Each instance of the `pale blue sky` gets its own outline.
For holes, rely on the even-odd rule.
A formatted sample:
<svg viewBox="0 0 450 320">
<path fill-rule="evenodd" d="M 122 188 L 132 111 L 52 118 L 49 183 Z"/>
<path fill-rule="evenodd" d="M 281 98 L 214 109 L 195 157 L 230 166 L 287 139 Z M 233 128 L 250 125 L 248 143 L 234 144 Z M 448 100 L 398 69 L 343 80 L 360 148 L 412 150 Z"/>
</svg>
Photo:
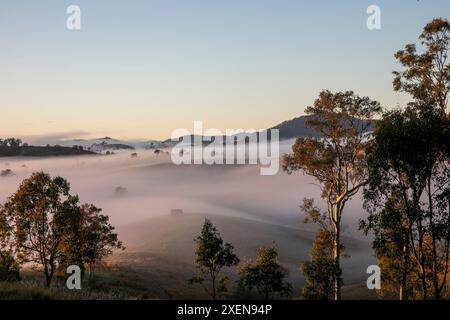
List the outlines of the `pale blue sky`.
<svg viewBox="0 0 450 320">
<path fill-rule="evenodd" d="M 0 104 L 2 111 L 0 135 L 24 135 L 86 131 L 92 136 L 108 134 L 119 138 L 167 138 L 175 128 L 192 129 L 194 120 L 203 120 L 206 127 L 260 129 L 303 114 L 304 107 L 311 104 L 322 89 L 341 90 L 349 89 L 378 100 L 388 107 L 406 103 L 407 97 L 392 91 L 392 70 L 397 68 L 393 55 L 407 43 L 416 41 L 424 25 L 435 17 L 450 18 L 450 0 L 417 1 L 413 0 L 380 1 L 350 0 L 335 1 L 323 0 L 310 1 L 266 0 L 187 0 L 129 1 L 95 0 L 49 1 L 0 0 Z M 71 4 L 80 5 L 82 13 L 82 31 L 66 30 L 66 7 Z M 366 27 L 366 8 L 373 3 L 381 7 L 382 30 L 370 32 Z"/>
</svg>

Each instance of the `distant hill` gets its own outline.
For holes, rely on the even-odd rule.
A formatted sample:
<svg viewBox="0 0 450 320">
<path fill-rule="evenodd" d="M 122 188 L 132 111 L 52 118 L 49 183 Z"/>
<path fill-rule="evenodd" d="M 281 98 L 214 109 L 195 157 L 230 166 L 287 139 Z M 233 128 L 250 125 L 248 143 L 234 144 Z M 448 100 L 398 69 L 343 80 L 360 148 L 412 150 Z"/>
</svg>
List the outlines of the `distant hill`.
<svg viewBox="0 0 450 320">
<path fill-rule="evenodd" d="M 317 133 L 313 129 L 306 127 L 306 121 L 309 116 L 302 116 L 289 120 L 287 120 L 267 130 L 275 129 L 279 129 L 280 139 L 283 140 L 290 139 L 305 136 L 317 136 Z"/>
<path fill-rule="evenodd" d="M 307 127 L 306 122 L 310 116 L 302 116 L 285 121 L 269 129 L 279 129 L 279 136 L 280 140 L 284 140 L 306 136 L 319 137 L 319 136 L 315 130 Z M 373 124 L 369 124 L 369 125 L 366 131 L 367 132 L 373 131 Z M 362 120 L 356 120 L 363 124 L 368 124 L 368 121 Z"/>
<path fill-rule="evenodd" d="M 26 156 L 33 157 L 58 156 L 81 155 L 94 154 L 96 153 L 76 147 L 52 146 L 38 146 L 22 145 L 13 147 L 5 146 L 0 146 L 0 157 Z"/>
<path fill-rule="evenodd" d="M 132 150 L 136 149 L 132 146 L 126 144 L 120 143 L 113 143 L 109 144 L 105 142 L 102 143 L 95 143 L 91 145 L 92 146 L 88 148 L 88 150 L 100 153 L 104 151 L 127 150 Z"/>
<path fill-rule="evenodd" d="M 267 137 L 270 140 L 271 136 L 270 130 L 275 129 L 279 129 L 279 140 L 286 140 L 301 137 L 310 136 L 315 137 L 319 137 L 319 135 L 314 129 L 306 127 L 306 121 L 311 116 L 301 116 L 299 117 L 285 121 L 271 128 L 267 129 L 268 132 Z M 255 133 L 241 133 L 234 136 L 237 141 L 241 141 L 245 138 L 247 142 L 249 137 L 253 136 L 259 142 L 259 132 Z M 356 124 L 363 126 L 366 124 L 369 124 L 366 131 L 367 132 L 373 131 L 373 125 L 364 120 L 356 120 Z M 174 145 L 173 144 L 170 139 L 168 139 L 162 142 L 168 146 Z M 188 136 L 184 137 L 184 141 L 188 141 L 194 141 L 192 134 L 189 140 Z M 215 140 L 215 137 L 208 137 L 205 144 Z M 226 138 L 224 135 L 223 140 L 225 143 Z"/>
<path fill-rule="evenodd" d="M 101 153 L 108 151 L 130 150 L 137 149 L 158 149 L 171 148 L 180 141 L 172 141 L 170 138 L 162 141 L 154 140 L 120 140 L 107 136 L 102 138 L 90 139 L 76 139 L 44 140 L 38 141 L 37 145 L 43 145 L 48 143 L 71 148 L 72 146 L 77 147 L 81 147 L 86 150 Z M 309 116 L 302 116 L 285 121 L 266 130 L 279 129 L 279 136 L 280 140 L 287 140 L 306 136 L 319 137 L 316 131 L 306 126 L 306 122 Z M 249 136 L 256 136 L 256 139 L 259 140 L 259 133 L 240 133 L 233 136 L 237 141 L 248 140 Z M 190 141 L 194 141 L 194 135 L 183 137 L 183 141 L 188 145 Z M 217 138 L 215 137 L 204 137 L 203 145 L 206 145 Z M 366 131 L 373 131 L 373 126 L 370 124 Z M 268 135 L 269 140 L 271 136 L 269 130 Z M 366 123 L 368 121 L 361 120 L 357 120 Z M 203 137 L 197 137 L 201 141 Z M 222 137 L 225 142 L 226 137 Z"/>
<path fill-rule="evenodd" d="M 64 147 L 84 149 L 93 153 L 104 153 L 110 151 L 133 150 L 137 147 L 140 147 L 141 142 L 128 141 L 126 142 L 106 136 L 101 138 L 91 139 L 65 139 L 48 141 L 42 140 L 37 143 L 41 145 L 49 143 Z"/>
</svg>

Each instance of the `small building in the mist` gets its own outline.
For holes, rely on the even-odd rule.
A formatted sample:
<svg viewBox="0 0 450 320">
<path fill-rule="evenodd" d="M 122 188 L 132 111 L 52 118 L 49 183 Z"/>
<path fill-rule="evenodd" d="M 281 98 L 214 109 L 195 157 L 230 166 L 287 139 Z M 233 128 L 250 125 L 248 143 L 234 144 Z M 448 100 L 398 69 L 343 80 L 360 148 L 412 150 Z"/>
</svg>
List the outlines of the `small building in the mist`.
<svg viewBox="0 0 450 320">
<path fill-rule="evenodd" d="M 170 215 L 173 216 L 182 216 L 183 214 L 183 210 L 181 209 L 171 209 Z"/>
</svg>

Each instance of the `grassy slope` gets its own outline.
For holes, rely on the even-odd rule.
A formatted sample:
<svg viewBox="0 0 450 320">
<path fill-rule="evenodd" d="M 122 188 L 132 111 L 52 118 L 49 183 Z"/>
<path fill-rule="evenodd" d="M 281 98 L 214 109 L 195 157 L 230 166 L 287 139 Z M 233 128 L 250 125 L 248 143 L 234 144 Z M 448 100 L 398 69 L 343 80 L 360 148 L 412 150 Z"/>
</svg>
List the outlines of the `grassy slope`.
<svg viewBox="0 0 450 320">
<path fill-rule="evenodd" d="M 142 278 L 141 282 L 150 289 L 155 297 L 164 298 L 208 298 L 201 287 L 191 287 L 186 281 L 195 274 L 195 245 L 193 240 L 200 231 L 205 216 L 200 214 L 185 214 L 181 216 L 164 216 L 152 218 L 145 222 L 125 228 L 118 231 L 128 249 L 124 252 L 115 255 L 109 260 L 120 268 L 136 272 Z M 257 248 L 261 246 L 269 246 L 274 244 L 278 249 L 280 263 L 290 271 L 289 280 L 294 286 L 296 295 L 305 282 L 299 269 L 300 262 L 309 259 L 311 244 L 314 238 L 314 232 L 302 230 L 296 227 L 274 225 L 247 219 L 219 216 L 208 216 L 218 229 L 225 241 L 232 243 L 241 260 L 245 257 L 253 258 Z M 350 299 L 354 296 L 355 286 L 360 285 L 366 278 L 365 271 L 368 265 L 373 263 L 370 246 L 366 243 L 345 237 L 344 242 L 351 257 L 343 262 L 345 284 L 351 285 L 346 290 Z M 237 280 L 236 268 L 228 268 L 225 272 L 232 280 Z M 358 288 L 358 295 L 363 295 L 369 294 Z"/>
<path fill-rule="evenodd" d="M 204 299 L 209 297 L 201 287 L 188 285 L 188 279 L 195 274 L 195 246 L 193 240 L 200 230 L 205 216 L 200 214 L 185 214 L 181 216 L 163 216 L 152 218 L 144 222 L 121 229 L 119 232 L 127 247 L 126 251 L 117 253 L 107 260 L 106 264 L 96 270 L 95 282 L 91 283 L 84 282 L 82 292 L 65 291 L 63 281 L 55 281 L 56 287 L 48 290 L 35 282 L 42 275 L 30 272 L 23 272 L 24 283 L 14 284 L 0 283 L 0 299 Z M 276 245 L 279 252 L 279 260 L 290 272 L 289 281 L 294 284 L 295 298 L 299 298 L 299 291 L 304 281 L 298 267 L 300 262 L 308 259 L 314 233 L 294 227 L 274 225 L 247 219 L 218 216 L 211 216 L 211 220 L 217 226 L 225 241 L 232 243 L 241 259 L 245 257 L 253 258 L 256 248 L 262 245 Z M 344 264 L 344 277 L 346 285 L 343 290 L 343 299 L 372 299 L 377 297 L 365 288 L 365 272 L 370 254 L 368 244 L 348 238 L 344 240 L 351 257 Z M 236 268 L 230 268 L 224 272 L 233 280 L 237 279 Z M 230 297 L 236 296 L 236 288 L 232 282 L 230 293 Z M 256 296 L 244 296 L 240 293 L 240 297 L 256 298 Z"/>
</svg>

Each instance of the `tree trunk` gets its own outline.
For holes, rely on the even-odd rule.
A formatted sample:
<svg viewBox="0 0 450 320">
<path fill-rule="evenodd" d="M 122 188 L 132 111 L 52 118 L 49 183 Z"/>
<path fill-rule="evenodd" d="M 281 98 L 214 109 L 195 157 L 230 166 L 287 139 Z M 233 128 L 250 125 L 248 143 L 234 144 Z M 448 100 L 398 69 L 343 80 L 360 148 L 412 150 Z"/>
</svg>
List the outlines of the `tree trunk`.
<svg viewBox="0 0 450 320">
<path fill-rule="evenodd" d="M 420 205 L 420 198 L 419 193 L 413 186 L 413 216 L 416 224 L 418 236 L 418 252 L 419 250 L 418 258 L 418 262 L 420 269 L 420 276 L 422 284 L 422 290 L 423 300 L 427 300 L 428 296 L 428 292 L 426 274 L 426 264 L 427 266 L 426 260 L 427 258 L 424 251 L 424 235 L 425 229 L 422 224 L 423 218 L 421 214 L 422 212 Z M 414 246 L 414 241 L 412 241 L 411 246 Z"/>
<path fill-rule="evenodd" d="M 424 250 L 424 243 L 423 232 L 424 232 L 422 224 L 420 218 L 419 218 L 417 225 L 419 236 L 418 244 L 419 250 L 420 262 L 419 260 L 421 274 L 422 290 L 423 300 L 427 300 L 428 296 L 428 292 L 426 274 L 426 256 Z"/>
<path fill-rule="evenodd" d="M 408 280 L 409 260 L 409 252 L 407 243 L 405 242 L 403 246 L 403 259 L 404 259 L 403 263 L 402 278 L 402 282 L 400 287 L 399 296 L 399 300 L 407 300 L 408 298 L 407 286 Z"/>
<path fill-rule="evenodd" d="M 334 239 L 333 246 L 333 253 L 335 264 L 335 271 L 334 280 L 335 294 L 334 299 L 337 300 L 341 300 L 341 278 L 340 257 L 340 226 L 336 224 L 335 227 Z"/>
<path fill-rule="evenodd" d="M 212 279 L 213 295 L 213 300 L 216 300 L 216 279 L 213 275 Z"/>
<path fill-rule="evenodd" d="M 436 235 L 433 218 L 434 214 L 433 209 L 433 203 L 431 187 L 431 177 L 429 177 L 427 182 L 428 186 L 427 191 L 428 195 L 429 207 L 429 220 L 432 239 L 432 263 L 433 269 L 432 267 L 433 277 L 433 285 L 435 297 L 436 300 L 440 300 L 439 278 L 438 277 L 438 257 L 436 241 Z"/>
<path fill-rule="evenodd" d="M 52 278 L 52 276 L 48 266 L 46 262 L 45 261 L 44 267 L 45 283 L 45 285 L 47 288 L 50 287 Z"/>
<path fill-rule="evenodd" d="M 45 271 L 46 283 L 46 287 L 49 288 L 51 286 L 52 276 L 48 271 L 48 270 Z"/>
</svg>

